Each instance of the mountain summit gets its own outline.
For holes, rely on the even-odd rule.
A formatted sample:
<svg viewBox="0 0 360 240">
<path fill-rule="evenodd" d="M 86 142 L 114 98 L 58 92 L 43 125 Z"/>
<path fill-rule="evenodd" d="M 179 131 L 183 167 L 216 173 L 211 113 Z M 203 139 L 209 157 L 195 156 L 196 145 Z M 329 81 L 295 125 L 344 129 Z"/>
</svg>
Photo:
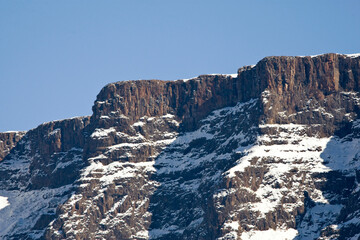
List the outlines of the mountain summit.
<svg viewBox="0 0 360 240">
<path fill-rule="evenodd" d="M 27 132 L 0 132 L 0 233 L 1 239 L 244 239 L 360 239 L 360 55 L 325 54 L 305 57 L 266 57 L 253 66 L 241 67 L 235 75 L 204 75 L 188 80 L 167 81 L 153 80 L 117 82 L 106 85 L 100 92 L 94 104 L 92 116 L 81 117 L 45 123 Z"/>
</svg>

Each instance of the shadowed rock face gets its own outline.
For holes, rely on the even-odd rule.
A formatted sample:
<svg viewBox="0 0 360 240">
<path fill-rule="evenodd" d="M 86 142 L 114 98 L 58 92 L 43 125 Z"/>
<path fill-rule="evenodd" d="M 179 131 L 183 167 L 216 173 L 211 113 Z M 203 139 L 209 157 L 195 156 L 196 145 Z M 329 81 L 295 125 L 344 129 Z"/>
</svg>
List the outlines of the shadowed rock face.
<svg viewBox="0 0 360 240">
<path fill-rule="evenodd" d="M 33 210 L 38 216 L 27 213 L 20 215 L 25 221 L 26 230 L 14 217 L 0 225 L 16 223 L 12 230 L 0 229 L 0 236 L 24 238 L 69 239 L 230 239 L 240 238 L 246 239 L 263 231 L 273 234 L 283 234 L 301 239 L 308 237 L 312 239 L 348 238 L 360 233 L 357 229 L 358 202 L 360 192 L 358 186 L 360 154 L 357 147 L 360 142 L 359 125 L 359 111 L 360 57 L 332 54 L 313 57 L 266 57 L 255 65 L 239 68 L 237 75 L 202 75 L 191 80 L 164 81 L 154 80 L 118 82 L 107 85 L 100 91 L 94 104 L 92 116 L 47 123 L 27 132 L 23 138 L 4 133 L 5 145 L 0 153 L 6 156 L 0 165 L 0 196 L 7 196 L 11 200 L 28 197 L 49 206 Z M 0 212 L 4 217 L 9 211 L 4 208 Z M 41 199 L 54 199 L 51 204 Z M 19 207 L 14 204 L 15 213 Z"/>
</svg>

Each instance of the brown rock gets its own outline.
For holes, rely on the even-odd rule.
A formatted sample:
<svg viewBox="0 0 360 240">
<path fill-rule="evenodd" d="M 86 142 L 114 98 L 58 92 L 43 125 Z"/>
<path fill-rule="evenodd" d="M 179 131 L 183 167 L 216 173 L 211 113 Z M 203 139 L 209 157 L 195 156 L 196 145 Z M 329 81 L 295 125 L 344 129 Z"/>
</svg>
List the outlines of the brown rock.
<svg viewBox="0 0 360 240">
<path fill-rule="evenodd" d="M 8 132 L 0 133 L 0 161 L 2 161 L 6 155 L 10 153 L 11 149 L 13 149 L 16 145 L 26 133 L 27 132 L 18 132 L 14 131 L 12 132 Z"/>
</svg>

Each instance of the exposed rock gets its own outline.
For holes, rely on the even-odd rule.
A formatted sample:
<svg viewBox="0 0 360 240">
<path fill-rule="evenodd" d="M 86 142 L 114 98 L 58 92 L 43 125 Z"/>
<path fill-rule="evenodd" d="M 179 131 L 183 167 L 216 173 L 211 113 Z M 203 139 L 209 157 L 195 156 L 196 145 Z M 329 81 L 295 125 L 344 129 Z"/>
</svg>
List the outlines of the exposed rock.
<svg viewBox="0 0 360 240">
<path fill-rule="evenodd" d="M 70 119 L 45 123 L 34 129 L 28 131 L 5 158 L 1 163 L 0 172 L 0 195 L 6 198 L 11 206 L 0 210 L 1 217 L 0 220 L 0 236 L 4 239 L 37 239 L 43 235 L 45 229 L 56 216 L 56 208 L 70 197 L 76 186 L 75 181 L 79 178 L 80 170 L 87 164 L 83 159 L 83 151 L 86 134 L 85 129 L 89 122 L 90 117 L 79 117 Z"/>
<path fill-rule="evenodd" d="M 235 105 L 240 99 L 237 90 L 236 79 L 228 75 L 202 75 L 188 81 L 161 81 L 157 80 L 141 81 L 132 81 L 112 83 L 103 88 L 97 97 L 93 109 L 94 114 L 93 119 L 103 119 L 104 127 L 119 123 L 125 115 L 129 120 L 129 124 L 133 123 L 144 116 L 154 117 L 169 114 L 173 114 L 183 121 L 184 130 L 195 129 L 198 121 L 214 110 L 227 106 Z M 106 118 L 111 116 L 115 122 L 109 122 Z"/>
<path fill-rule="evenodd" d="M 246 239 L 266 233 L 277 239 L 347 239 L 360 237 L 359 177 L 360 173 L 360 127 L 359 113 L 360 57 L 335 54 L 326 54 L 314 57 L 266 57 L 255 66 L 241 67 L 236 75 L 204 75 L 185 81 L 161 81 L 157 80 L 118 82 L 107 85 L 101 91 L 93 105 L 93 116 L 46 123 L 28 132 L 0 164 L 0 195 L 14 199 L 16 194 L 50 206 L 33 209 L 37 216 L 24 215 L 26 229 L 13 217 L 11 223 L 16 223 L 12 229 L 0 229 L 0 236 L 7 238 L 87 239 Z M 0 216 L 20 207 L 10 205 L 0 211 Z"/>
<path fill-rule="evenodd" d="M 13 132 L 8 132 L 0 133 L 0 161 L 2 161 L 6 155 L 10 153 L 11 149 L 15 147 L 16 145 L 21 139 L 25 134 L 27 132 L 23 132 L 11 131 Z"/>
<path fill-rule="evenodd" d="M 238 77 L 232 77 L 228 75 L 203 75 L 187 81 L 162 81 L 156 80 L 119 82 L 110 84 L 103 88 L 99 94 L 93 108 L 94 113 L 93 118 L 99 119 L 103 116 L 104 127 L 119 124 L 122 116 L 129 118 L 129 124 L 133 123 L 143 116 L 159 116 L 167 114 L 173 114 L 183 121 L 184 130 L 193 130 L 198 127 L 197 122 L 214 110 L 229 106 L 233 106 L 239 101 L 244 102 L 261 96 L 264 100 L 264 118 L 268 123 L 285 122 L 277 115 L 281 112 L 285 112 L 290 115 L 298 112 L 309 105 L 307 101 L 321 102 L 331 100 L 326 106 L 330 112 L 337 108 L 340 100 L 337 93 L 344 92 L 359 92 L 360 78 L 360 57 L 353 58 L 337 54 L 327 54 L 314 57 L 266 57 L 255 66 L 249 66 L 238 69 Z M 311 125 L 313 116 L 297 116 L 290 120 Z M 115 122 L 106 121 L 107 115 L 117 117 Z M 321 123 L 328 119 L 319 119 Z M 343 120 L 336 118 L 337 123 Z"/>
</svg>

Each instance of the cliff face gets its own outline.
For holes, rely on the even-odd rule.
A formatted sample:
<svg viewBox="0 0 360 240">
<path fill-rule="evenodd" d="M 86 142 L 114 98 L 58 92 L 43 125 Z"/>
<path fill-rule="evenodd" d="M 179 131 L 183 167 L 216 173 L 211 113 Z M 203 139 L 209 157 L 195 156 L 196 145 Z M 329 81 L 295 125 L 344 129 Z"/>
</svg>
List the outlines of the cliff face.
<svg viewBox="0 0 360 240">
<path fill-rule="evenodd" d="M 265 104 L 266 111 L 264 119 L 268 122 L 279 122 L 283 121 L 276 116 L 278 112 L 296 113 L 307 105 L 304 100 L 322 101 L 327 97 L 340 92 L 359 91 L 360 80 L 360 65 L 359 58 L 353 58 L 337 54 L 327 54 L 314 57 L 267 57 L 260 61 L 257 65 L 240 68 L 237 77 L 226 75 L 203 75 L 188 81 L 133 81 L 112 83 L 103 88 L 99 94 L 93 108 L 94 113 L 93 118 L 98 120 L 102 116 L 113 115 L 129 117 L 131 124 L 144 116 L 159 116 L 167 114 L 175 114 L 183 123 L 184 130 L 194 130 L 197 126 L 197 122 L 214 110 L 229 106 L 233 106 L 238 102 L 245 102 L 253 98 L 270 98 L 271 109 Z M 305 123 L 311 123 L 309 119 L 292 119 L 290 120 Z M 328 106 L 333 108 L 337 106 Z"/>
<path fill-rule="evenodd" d="M 0 229 L 0 236 L 7 238 L 88 239 L 247 239 L 260 236 L 273 236 L 277 239 L 317 239 L 346 239 L 359 236 L 360 213 L 359 202 L 360 153 L 359 112 L 360 57 L 335 54 L 326 54 L 314 57 L 267 57 L 254 66 L 241 67 L 236 75 L 202 75 L 191 80 L 161 81 L 157 80 L 118 82 L 107 85 L 100 92 L 94 104 L 92 116 L 48 123 L 26 133 L 22 139 L 7 135 L 6 147 L 16 145 L 9 153 L 1 151 L 6 156 L 0 165 L 0 195 L 7 198 L 10 205 L 0 209 L 0 219 L 5 219 L 12 211 L 20 211 L 19 199 L 29 198 L 47 207 L 33 207 L 34 214 L 25 211 L 21 216 L 0 221 L 0 226 L 11 225 Z M 25 224 L 18 222 L 20 218 L 25 219 Z"/>
<path fill-rule="evenodd" d="M 86 165 L 82 158 L 85 139 L 85 130 L 86 126 L 89 122 L 89 117 L 76 118 L 45 123 L 25 133 L 22 137 L 6 156 L 1 164 L 0 171 L 0 203 L 0 234 L 1 238 L 10 239 L 36 239 L 43 235 L 44 230 L 55 217 L 57 206 L 61 204 L 68 199 L 75 187 L 74 183 L 79 177 L 81 169 Z"/>
<path fill-rule="evenodd" d="M 12 131 L 14 132 L 10 132 L 0 133 L 0 161 L 2 161 L 5 156 L 8 155 L 12 148 L 15 147 L 15 146 L 25 134 L 25 132 L 20 132 Z"/>
<path fill-rule="evenodd" d="M 287 123 L 310 124 L 321 124 L 326 125 L 320 134 L 329 136 L 333 135 L 335 131 L 348 122 L 353 120 L 354 116 L 350 117 L 345 115 L 350 112 L 358 113 L 358 105 L 348 100 L 345 92 L 359 92 L 359 58 L 350 58 L 343 55 L 331 54 L 327 54 L 316 57 L 298 57 L 294 58 L 286 57 L 282 57 L 266 58 L 259 62 L 265 72 L 264 74 L 259 74 L 260 78 L 266 79 L 266 90 L 262 92 L 262 97 L 264 101 L 264 121 L 267 123 Z M 318 112 L 313 110 L 318 108 Z"/>
<path fill-rule="evenodd" d="M 188 81 L 161 81 L 157 80 L 120 82 L 110 84 L 103 88 L 97 97 L 93 109 L 94 114 L 93 118 L 98 120 L 102 116 L 107 116 L 118 117 L 125 116 L 129 118 L 130 124 L 145 116 L 154 117 L 169 114 L 174 114 L 177 118 L 183 122 L 184 130 L 194 129 L 198 121 L 203 118 L 213 110 L 221 108 L 225 106 L 235 105 L 241 98 L 237 90 L 237 79 L 226 75 L 203 75 Z"/>
</svg>

